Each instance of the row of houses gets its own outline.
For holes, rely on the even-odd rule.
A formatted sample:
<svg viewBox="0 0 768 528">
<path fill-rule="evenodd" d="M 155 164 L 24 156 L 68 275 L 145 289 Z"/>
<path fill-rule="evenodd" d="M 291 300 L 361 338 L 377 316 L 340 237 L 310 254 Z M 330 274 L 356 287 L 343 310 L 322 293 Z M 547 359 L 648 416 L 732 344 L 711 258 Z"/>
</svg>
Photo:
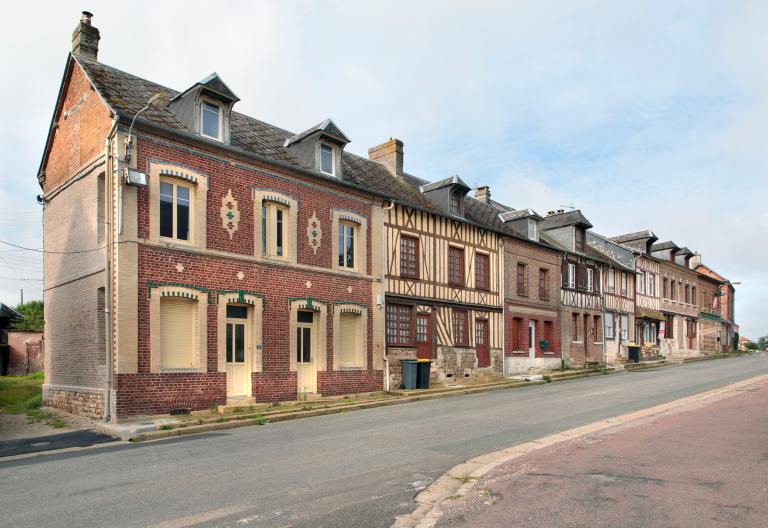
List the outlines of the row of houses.
<svg viewBox="0 0 768 528">
<path fill-rule="evenodd" d="M 404 143 L 394 138 L 368 150 L 368 158 L 346 152 L 349 139 L 330 118 L 295 134 L 234 111 L 239 98 L 216 73 L 179 92 L 98 62 L 99 33 L 85 12 L 75 30 L 38 177 L 43 192 L 46 371 L 44 398 L 49 405 L 95 417 L 117 417 L 209 408 L 231 400 L 276 401 L 374 391 L 400 386 L 402 358 L 431 358 L 434 382 L 469 383 L 537 370 L 627 362 L 632 344 L 639 344 L 644 358 L 689 356 L 723 351 L 733 336 L 733 285 L 703 264 L 699 255 L 646 231 L 611 237 L 599 235 L 581 211 L 551 211 L 543 214 L 493 201 L 489 187 L 471 188 L 457 175 L 433 182 L 404 172 Z"/>
</svg>

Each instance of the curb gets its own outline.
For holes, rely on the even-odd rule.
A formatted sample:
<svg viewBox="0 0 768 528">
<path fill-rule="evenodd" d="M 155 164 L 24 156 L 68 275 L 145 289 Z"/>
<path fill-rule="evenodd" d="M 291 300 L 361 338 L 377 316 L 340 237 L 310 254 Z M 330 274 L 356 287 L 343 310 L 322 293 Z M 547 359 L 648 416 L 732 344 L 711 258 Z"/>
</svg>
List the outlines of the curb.
<svg viewBox="0 0 768 528">
<path fill-rule="evenodd" d="M 473 489 L 479 479 L 500 465 L 539 449 L 563 442 L 576 439 L 614 427 L 643 419 L 647 419 L 697 404 L 705 405 L 709 400 L 728 395 L 749 386 L 768 381 L 768 375 L 761 375 L 729 385 L 620 416 L 599 421 L 504 449 L 475 457 L 450 469 L 416 496 L 417 507 L 413 512 L 397 517 L 391 528 L 432 528 L 440 519 L 443 513 L 440 506 L 447 501 L 460 498 Z"/>
</svg>

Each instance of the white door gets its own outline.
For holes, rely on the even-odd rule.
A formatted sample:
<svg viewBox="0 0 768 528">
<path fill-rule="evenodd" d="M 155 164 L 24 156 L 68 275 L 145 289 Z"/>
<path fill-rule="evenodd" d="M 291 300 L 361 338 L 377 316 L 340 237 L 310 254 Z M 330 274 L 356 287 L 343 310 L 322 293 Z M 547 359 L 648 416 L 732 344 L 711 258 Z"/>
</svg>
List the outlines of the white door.
<svg viewBox="0 0 768 528">
<path fill-rule="evenodd" d="M 250 322 L 248 318 L 248 308 L 243 306 L 227 306 L 226 333 L 226 361 L 227 395 L 236 397 L 241 396 L 247 397 L 251 396 L 251 382 L 250 343 L 249 334 Z"/>
<path fill-rule="evenodd" d="M 316 380 L 317 378 L 316 355 L 315 336 L 315 312 L 303 311 L 299 311 L 297 315 L 296 356 L 297 365 L 298 389 L 299 394 L 312 394 L 317 392 Z"/>
<path fill-rule="evenodd" d="M 536 328 L 535 321 L 529 321 L 529 359 L 535 359 Z"/>
</svg>

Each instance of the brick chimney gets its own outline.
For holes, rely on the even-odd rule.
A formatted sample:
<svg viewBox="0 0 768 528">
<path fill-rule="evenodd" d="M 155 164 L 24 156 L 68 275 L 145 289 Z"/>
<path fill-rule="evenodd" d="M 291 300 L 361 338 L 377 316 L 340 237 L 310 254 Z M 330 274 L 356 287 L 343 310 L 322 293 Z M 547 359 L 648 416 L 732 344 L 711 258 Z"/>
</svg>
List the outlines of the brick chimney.
<svg viewBox="0 0 768 528">
<path fill-rule="evenodd" d="M 369 159 L 380 163 L 386 167 L 396 178 L 403 178 L 403 142 L 397 139 L 390 138 L 390 140 L 380 145 L 370 148 L 368 152 Z"/>
<path fill-rule="evenodd" d="M 475 191 L 474 195 L 477 200 L 485 203 L 489 204 L 491 200 L 491 194 L 489 186 L 479 186 Z"/>
<path fill-rule="evenodd" d="M 73 32 L 72 39 L 72 52 L 92 60 L 97 60 L 98 49 L 98 45 L 100 38 L 99 30 L 91 25 L 91 21 L 93 14 L 87 11 L 83 11 L 79 23 Z"/>
</svg>

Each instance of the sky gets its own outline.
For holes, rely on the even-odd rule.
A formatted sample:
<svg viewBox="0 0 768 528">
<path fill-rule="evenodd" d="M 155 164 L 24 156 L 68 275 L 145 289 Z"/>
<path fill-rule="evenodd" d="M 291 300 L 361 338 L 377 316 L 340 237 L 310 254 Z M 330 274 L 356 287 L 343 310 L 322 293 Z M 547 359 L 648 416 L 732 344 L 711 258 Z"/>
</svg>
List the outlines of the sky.
<svg viewBox="0 0 768 528">
<path fill-rule="evenodd" d="M 93 24 L 101 30 L 99 61 L 181 91 L 216 70 L 241 99 L 236 110 L 289 130 L 302 131 L 330 116 L 350 139 L 349 152 L 367 156 L 367 149 L 395 136 L 405 143 L 405 171 L 433 181 L 458 173 L 470 186 L 490 185 L 493 198 L 516 208 L 532 207 L 540 213 L 572 205 L 581 210 L 601 234 L 609 236 L 651 228 L 661 241 L 672 240 L 702 254 L 703 262 L 738 283 L 736 313 L 742 335 L 753 338 L 768 334 L 768 179 L 765 174 L 768 140 L 768 2 L 669 1 L 432 1 L 259 1 L 106 3 L 86 2 L 4 2 L 3 11 L 9 20 L 0 36 L 6 68 L 0 94 L 0 240 L 41 249 L 41 216 L 36 175 L 72 36 L 83 8 L 94 13 Z M 42 297 L 42 255 L 0 245 L 0 302 L 16 305 L 23 287 L 26 299 Z"/>
</svg>

